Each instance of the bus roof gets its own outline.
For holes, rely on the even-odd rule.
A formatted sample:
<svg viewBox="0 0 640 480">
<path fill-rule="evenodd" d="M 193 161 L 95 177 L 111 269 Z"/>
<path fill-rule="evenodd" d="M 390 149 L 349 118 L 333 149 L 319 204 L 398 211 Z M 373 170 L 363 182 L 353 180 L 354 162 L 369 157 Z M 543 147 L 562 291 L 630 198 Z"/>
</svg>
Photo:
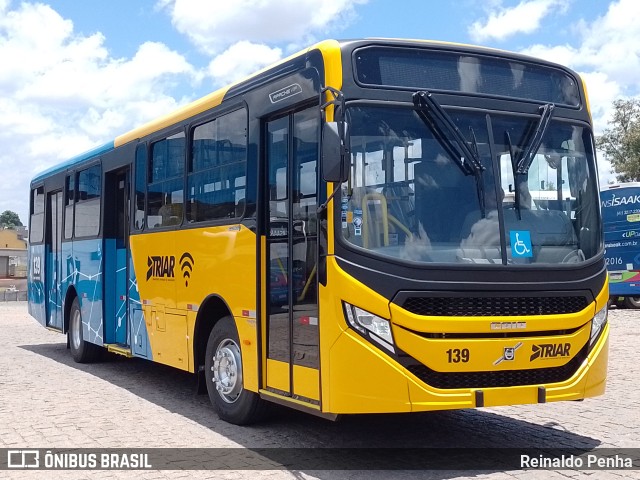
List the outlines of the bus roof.
<svg viewBox="0 0 640 480">
<path fill-rule="evenodd" d="M 72 166 L 107 152 L 115 148 L 155 132 L 210 109 L 221 104 L 226 97 L 233 96 L 242 90 L 241 86 L 249 84 L 274 69 L 294 59 L 317 49 L 321 51 L 324 57 L 332 57 L 331 67 L 325 71 L 327 83 L 337 88 L 341 88 L 337 80 L 341 78 L 341 48 L 345 45 L 356 43 L 377 43 L 432 46 L 460 48 L 481 53 L 490 53 L 557 66 L 569 70 L 566 67 L 536 58 L 508 51 L 485 47 L 452 42 L 429 40 L 372 37 L 364 39 L 344 40 L 324 40 L 299 51 L 240 80 L 208 94 L 165 115 L 152 120 L 143 125 L 117 136 L 114 140 L 103 145 L 73 157 L 38 174 L 33 178 L 32 182 L 42 181 L 47 176 L 63 171 Z"/>
<path fill-rule="evenodd" d="M 84 152 L 50 168 L 40 173 L 32 179 L 32 183 L 36 183 L 43 180 L 47 177 L 56 173 L 63 172 L 68 168 L 76 164 L 98 156 L 114 149 L 114 142 L 112 141 Z"/>
</svg>

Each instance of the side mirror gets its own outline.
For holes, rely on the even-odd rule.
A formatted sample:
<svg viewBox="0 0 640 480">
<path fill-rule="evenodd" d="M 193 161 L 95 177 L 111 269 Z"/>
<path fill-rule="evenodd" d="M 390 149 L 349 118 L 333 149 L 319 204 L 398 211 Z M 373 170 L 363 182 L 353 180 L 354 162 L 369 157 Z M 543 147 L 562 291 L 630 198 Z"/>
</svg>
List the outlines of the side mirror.
<svg viewBox="0 0 640 480">
<path fill-rule="evenodd" d="M 341 125 L 337 122 L 328 122 L 323 124 L 322 137 L 322 153 L 321 151 L 323 177 L 325 181 L 342 183 L 348 179 L 347 159 L 348 151 L 345 145 L 346 127 L 345 122 Z"/>
</svg>

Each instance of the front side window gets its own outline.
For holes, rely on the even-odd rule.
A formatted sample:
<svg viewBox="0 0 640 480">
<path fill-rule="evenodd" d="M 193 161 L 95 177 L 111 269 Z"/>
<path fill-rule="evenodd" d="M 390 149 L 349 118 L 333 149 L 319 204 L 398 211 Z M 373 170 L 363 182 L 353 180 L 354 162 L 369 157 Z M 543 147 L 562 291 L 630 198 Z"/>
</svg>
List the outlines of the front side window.
<svg viewBox="0 0 640 480">
<path fill-rule="evenodd" d="M 454 135 L 445 128 L 437 128 L 427 122 L 413 108 L 389 108 L 374 106 L 358 106 L 347 109 L 351 147 L 350 179 L 342 185 L 340 217 L 342 236 L 349 244 L 374 254 L 411 262 L 438 263 L 514 264 L 549 263 L 554 264 L 579 262 L 594 256 L 601 248 L 595 164 L 590 130 L 585 127 L 555 120 L 550 121 L 540 143 L 533 140 L 540 118 L 478 114 L 466 112 L 449 112 L 450 117 L 476 159 L 463 158 Z M 532 143 L 540 144 L 524 161 L 523 157 Z"/>
</svg>

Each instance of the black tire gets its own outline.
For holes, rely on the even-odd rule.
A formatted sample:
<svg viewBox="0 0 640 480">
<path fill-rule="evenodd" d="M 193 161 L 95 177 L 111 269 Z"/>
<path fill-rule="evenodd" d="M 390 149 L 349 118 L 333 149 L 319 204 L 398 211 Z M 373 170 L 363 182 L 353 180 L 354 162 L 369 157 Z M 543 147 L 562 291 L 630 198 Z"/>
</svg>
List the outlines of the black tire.
<svg viewBox="0 0 640 480">
<path fill-rule="evenodd" d="M 222 318 L 216 323 L 209 336 L 206 349 L 205 368 L 206 385 L 209 397 L 219 417 L 227 422 L 238 425 L 245 425 L 253 423 L 263 418 L 266 410 L 265 402 L 260 398 L 258 394 L 244 389 L 240 348 L 240 344 L 237 331 L 232 317 L 228 316 Z"/>
<path fill-rule="evenodd" d="M 82 314 L 77 296 L 73 302 L 70 311 L 68 335 L 68 341 L 73 359 L 78 363 L 90 363 L 96 361 L 100 356 L 103 349 L 99 346 L 88 342 L 83 339 L 82 318 Z"/>
<path fill-rule="evenodd" d="M 640 308 L 640 297 L 631 297 L 629 296 L 624 298 L 624 305 L 628 308 L 636 309 Z"/>
</svg>

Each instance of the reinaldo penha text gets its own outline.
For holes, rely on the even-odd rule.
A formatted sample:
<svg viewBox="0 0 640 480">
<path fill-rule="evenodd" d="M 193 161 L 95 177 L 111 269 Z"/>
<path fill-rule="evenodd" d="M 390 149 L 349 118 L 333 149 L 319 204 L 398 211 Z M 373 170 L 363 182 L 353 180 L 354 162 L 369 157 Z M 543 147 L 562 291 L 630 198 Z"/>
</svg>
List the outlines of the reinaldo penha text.
<svg viewBox="0 0 640 480">
<path fill-rule="evenodd" d="M 524 469 L 600 469 L 634 469 L 633 459 L 619 454 L 607 456 L 603 456 L 595 454 L 589 454 L 581 456 L 575 455 L 546 456 L 542 455 L 532 456 L 524 454 L 520 456 L 520 466 Z"/>
</svg>

